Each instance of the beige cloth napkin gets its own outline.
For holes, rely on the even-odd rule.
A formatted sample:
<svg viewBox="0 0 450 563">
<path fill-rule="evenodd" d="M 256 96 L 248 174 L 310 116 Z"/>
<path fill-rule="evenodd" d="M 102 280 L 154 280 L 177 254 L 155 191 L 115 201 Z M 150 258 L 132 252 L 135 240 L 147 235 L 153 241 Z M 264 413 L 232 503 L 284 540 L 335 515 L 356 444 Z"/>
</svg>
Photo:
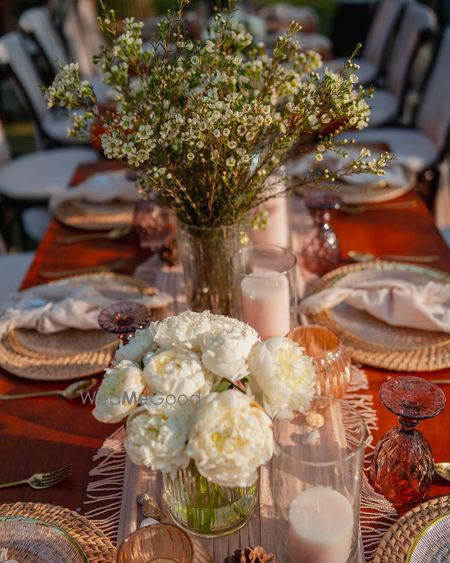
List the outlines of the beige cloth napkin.
<svg viewBox="0 0 450 563">
<path fill-rule="evenodd" d="M 138 202 L 140 198 L 139 194 L 132 181 L 127 180 L 125 170 L 111 172 L 94 174 L 77 187 L 68 189 L 61 193 L 55 194 L 50 199 L 49 208 L 53 211 L 63 203 L 68 201 L 79 200 L 94 203 L 104 203 L 116 200 L 133 203 Z"/>
<path fill-rule="evenodd" d="M 304 299 L 300 306 L 300 314 L 318 313 L 344 302 L 360 310 L 365 310 L 374 317 L 391 325 L 430 331 L 436 331 L 450 333 L 450 284 L 443 284 L 430 281 L 422 284 L 417 284 L 404 279 L 389 276 L 379 271 L 379 275 L 368 280 L 350 276 L 348 280 L 343 280 L 340 284 L 312 295 Z"/>
<path fill-rule="evenodd" d="M 104 280 L 102 284 L 82 284 L 72 287 L 66 284 L 58 284 L 40 285 L 18 294 L 12 295 L 0 310 L 0 338 L 7 333 L 16 328 L 22 328 L 33 329 L 41 333 L 48 334 L 72 328 L 80 330 L 86 330 L 99 329 L 98 316 L 101 310 L 107 305 L 120 300 L 134 300 L 152 308 L 164 307 L 170 304 L 172 300 L 168 294 L 162 293 L 152 296 L 143 296 L 123 285 Z"/>
</svg>

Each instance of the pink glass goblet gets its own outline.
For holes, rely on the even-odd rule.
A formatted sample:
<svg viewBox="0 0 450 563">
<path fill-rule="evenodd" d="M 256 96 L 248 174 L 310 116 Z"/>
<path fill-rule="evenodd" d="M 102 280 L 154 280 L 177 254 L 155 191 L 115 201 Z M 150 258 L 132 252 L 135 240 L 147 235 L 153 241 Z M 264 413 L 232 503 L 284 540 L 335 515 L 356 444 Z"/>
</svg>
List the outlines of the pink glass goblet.
<svg viewBox="0 0 450 563">
<path fill-rule="evenodd" d="M 150 310 L 145 305 L 132 301 L 120 301 L 107 306 L 103 308 L 99 315 L 98 320 L 100 327 L 107 331 L 118 335 L 123 344 L 127 344 L 128 340 L 137 329 L 145 328 L 149 323 L 152 315 Z"/>
<path fill-rule="evenodd" d="M 431 485 L 434 473 L 434 467 L 431 449 L 423 434 L 415 428 L 421 420 L 428 419 L 436 416 L 443 410 L 446 400 L 445 395 L 440 388 L 431 382 L 414 376 L 399 376 L 391 379 L 383 383 L 380 389 L 380 397 L 384 406 L 398 417 L 400 426 L 388 431 L 380 441 L 375 450 L 370 470 L 370 479 L 374 488 L 392 502 L 398 504 L 410 503 L 421 500 L 425 496 Z"/>
</svg>

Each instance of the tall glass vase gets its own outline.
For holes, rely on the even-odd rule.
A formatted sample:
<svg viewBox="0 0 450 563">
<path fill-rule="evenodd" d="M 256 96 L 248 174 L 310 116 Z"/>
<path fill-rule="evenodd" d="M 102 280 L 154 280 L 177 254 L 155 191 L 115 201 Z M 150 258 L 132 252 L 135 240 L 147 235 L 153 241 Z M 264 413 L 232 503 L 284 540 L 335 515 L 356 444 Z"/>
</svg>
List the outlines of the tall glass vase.
<svg viewBox="0 0 450 563">
<path fill-rule="evenodd" d="M 217 537 L 230 534 L 244 526 L 250 519 L 258 499 L 258 489 L 257 484 L 250 487 L 223 487 L 209 481 L 199 473 L 193 462 L 186 468 L 178 471 L 174 479 L 168 474 L 164 474 L 164 488 L 166 501 L 172 517 L 180 527 L 196 535 L 208 537 Z"/>
<path fill-rule="evenodd" d="M 226 315 L 231 315 L 232 289 L 231 256 L 248 242 L 244 225 L 240 223 L 232 225 L 209 228 L 194 227 L 178 221 L 178 245 L 179 255 L 183 270 L 186 291 L 189 307 L 195 311 L 209 310 L 214 313 Z"/>
</svg>

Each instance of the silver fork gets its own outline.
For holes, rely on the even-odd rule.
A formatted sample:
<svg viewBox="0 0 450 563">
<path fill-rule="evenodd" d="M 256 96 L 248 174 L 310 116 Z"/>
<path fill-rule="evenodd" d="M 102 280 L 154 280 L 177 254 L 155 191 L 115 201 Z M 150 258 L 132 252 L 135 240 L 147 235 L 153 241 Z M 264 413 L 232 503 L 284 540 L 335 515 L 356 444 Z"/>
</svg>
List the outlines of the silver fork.
<svg viewBox="0 0 450 563">
<path fill-rule="evenodd" d="M 37 473 L 26 479 L 13 482 L 5 483 L 0 484 L 0 489 L 15 486 L 22 484 L 27 484 L 34 489 L 44 489 L 49 488 L 59 483 L 71 475 L 72 466 L 68 466 L 55 471 L 44 473 Z"/>
</svg>

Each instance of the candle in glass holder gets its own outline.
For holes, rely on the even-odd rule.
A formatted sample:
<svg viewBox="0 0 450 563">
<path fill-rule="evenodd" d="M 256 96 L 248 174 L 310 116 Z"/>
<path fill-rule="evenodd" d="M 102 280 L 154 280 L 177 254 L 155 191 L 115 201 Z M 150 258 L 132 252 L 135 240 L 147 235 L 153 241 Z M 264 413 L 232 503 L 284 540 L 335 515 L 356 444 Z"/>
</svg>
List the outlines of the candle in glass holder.
<svg viewBox="0 0 450 563">
<path fill-rule="evenodd" d="M 294 498 L 289 511 L 289 530 L 288 534 L 289 552 L 292 561 L 296 563 L 346 563 L 351 552 L 354 520 L 352 505 L 345 496 L 337 491 L 327 487 L 318 486 L 301 492 Z"/>
<path fill-rule="evenodd" d="M 245 276 L 241 282 L 243 320 L 252 326 L 259 334 L 263 340 L 274 336 L 284 336 L 290 331 L 290 290 L 288 278 L 282 273 L 274 271 L 256 271 Z"/>
</svg>

